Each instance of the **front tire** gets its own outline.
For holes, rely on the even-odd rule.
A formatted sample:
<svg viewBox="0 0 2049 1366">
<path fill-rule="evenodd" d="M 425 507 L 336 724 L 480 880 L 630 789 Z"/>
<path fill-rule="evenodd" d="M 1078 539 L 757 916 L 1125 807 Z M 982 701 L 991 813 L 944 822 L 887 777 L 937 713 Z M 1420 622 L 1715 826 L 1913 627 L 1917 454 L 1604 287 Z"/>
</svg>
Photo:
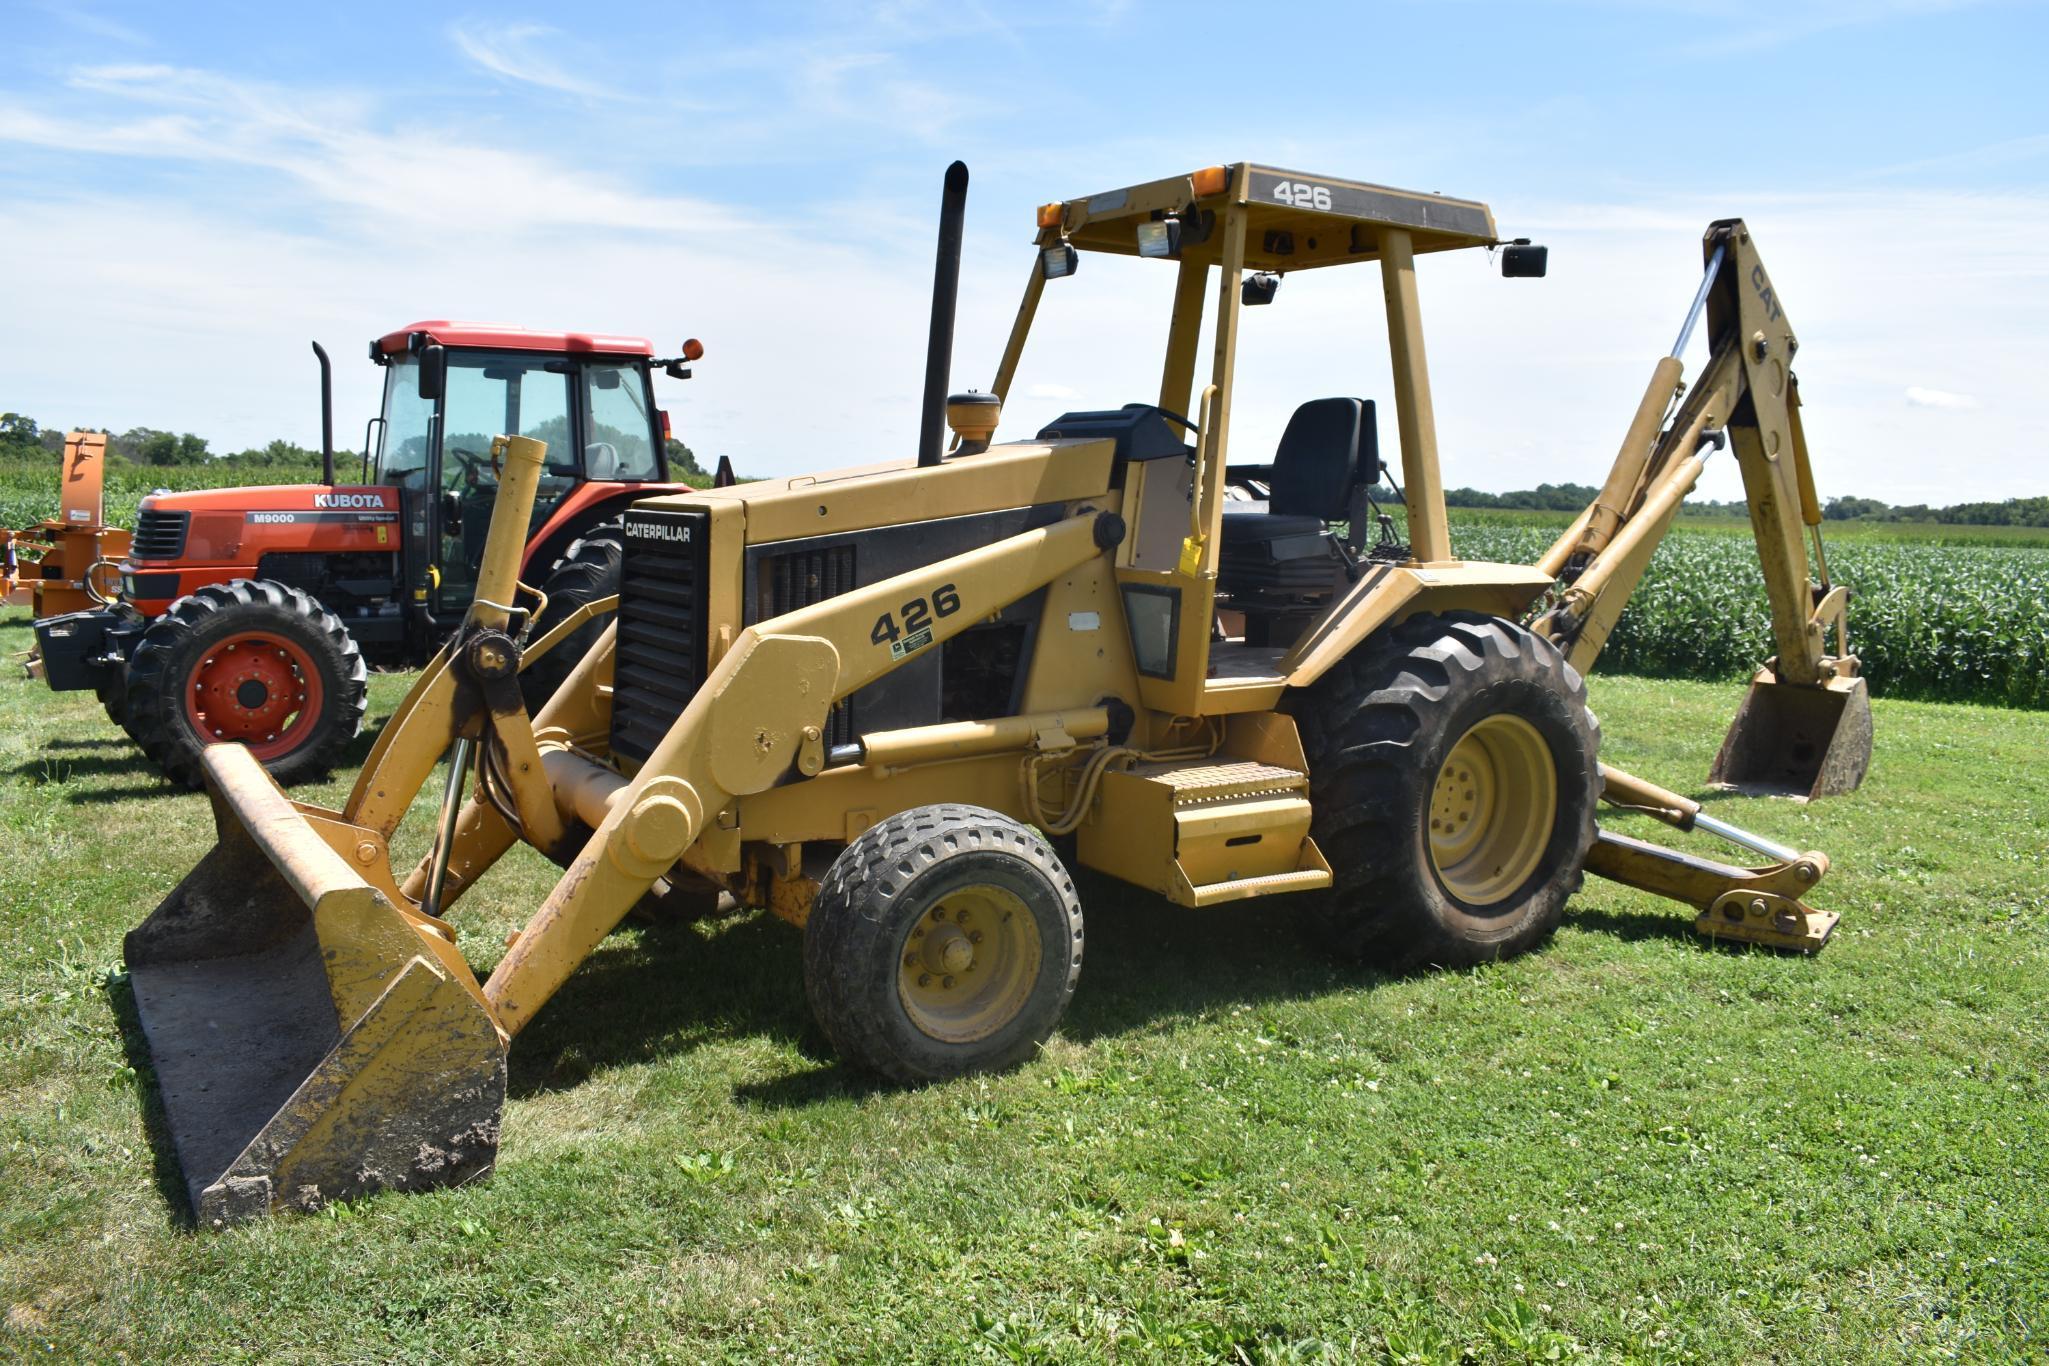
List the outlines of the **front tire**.
<svg viewBox="0 0 2049 1366">
<path fill-rule="evenodd" d="M 623 519 L 615 519 L 596 525 L 567 549 L 541 585 L 548 602 L 529 630 L 528 639 L 536 640 L 582 605 L 619 593 L 624 553 Z M 537 713 L 598 640 L 611 619 L 611 613 L 591 618 L 519 675 L 521 690 L 529 715 Z"/>
<path fill-rule="evenodd" d="M 1037 832 L 1001 814 L 973 806 L 946 804 L 914 808 L 882 822 L 848 845 L 834 861 L 811 907 L 804 938 L 805 985 L 814 1015 L 839 1054 L 850 1063 L 902 1083 L 920 1083 L 1006 1068 L 1030 1057 L 1052 1033 L 1078 982 L 1083 946 L 1083 917 L 1071 876 Z"/>
<path fill-rule="evenodd" d="M 1299 725 L 1310 769 L 1314 838 L 1333 866 L 1334 887 L 1314 895 L 1309 915 L 1321 938 L 1344 955 L 1398 971 L 1425 965 L 1461 967 L 1523 953 L 1554 931 L 1594 839 L 1599 790 L 1598 727 L 1586 705 L 1585 682 L 1552 644 L 1499 617 L 1461 612 L 1413 617 L 1366 644 L 1287 705 Z"/>
<path fill-rule="evenodd" d="M 360 730 L 367 706 L 367 671 L 357 646 L 337 617 L 303 592 L 269 580 L 237 580 L 203 587 L 178 600 L 145 631 L 130 658 L 126 676 L 126 728 L 167 777 L 195 789 L 204 785 L 200 757 L 208 743 L 244 742 L 278 782 L 286 785 L 325 774 Z"/>
</svg>

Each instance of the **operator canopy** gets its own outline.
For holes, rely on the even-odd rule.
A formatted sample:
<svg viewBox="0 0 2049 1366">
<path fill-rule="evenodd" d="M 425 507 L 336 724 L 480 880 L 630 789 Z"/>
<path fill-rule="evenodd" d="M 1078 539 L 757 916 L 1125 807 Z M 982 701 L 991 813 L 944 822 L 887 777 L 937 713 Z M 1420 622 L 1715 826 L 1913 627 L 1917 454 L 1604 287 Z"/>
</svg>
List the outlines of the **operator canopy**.
<svg viewBox="0 0 2049 1366">
<path fill-rule="evenodd" d="M 1039 207 L 1040 245 L 1130 255 L 1216 261 L 1221 254 L 1221 237 L 1216 232 L 1216 209 L 1228 202 L 1244 202 L 1248 211 L 1245 267 L 1262 271 L 1289 271 L 1380 259 L 1380 229 L 1397 227 L 1410 233 L 1415 253 L 1500 245 L 1491 209 L 1481 202 L 1245 163 L 1234 163 Z"/>
</svg>

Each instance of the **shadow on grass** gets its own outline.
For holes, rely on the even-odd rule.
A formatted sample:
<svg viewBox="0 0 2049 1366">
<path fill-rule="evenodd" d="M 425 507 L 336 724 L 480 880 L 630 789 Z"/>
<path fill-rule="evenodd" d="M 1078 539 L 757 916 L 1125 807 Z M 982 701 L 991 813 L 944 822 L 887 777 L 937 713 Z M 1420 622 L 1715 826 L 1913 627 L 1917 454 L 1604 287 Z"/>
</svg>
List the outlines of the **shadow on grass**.
<svg viewBox="0 0 2049 1366">
<path fill-rule="evenodd" d="M 71 738 L 54 738 L 44 741 L 42 747 L 47 750 L 65 751 L 70 750 L 102 750 L 127 748 L 132 750 L 132 742 L 124 738 L 104 737 L 91 739 Z"/>
<path fill-rule="evenodd" d="M 105 989 L 110 1008 L 121 1033 L 125 1056 L 137 1079 L 136 1096 L 153 1162 L 153 1180 L 162 1199 L 167 1225 L 187 1230 L 197 1227 L 164 1110 L 154 1069 L 129 978 L 123 973 L 111 979 Z"/>
<path fill-rule="evenodd" d="M 655 1060 L 712 1040 L 757 1034 L 798 1046 L 807 1055 L 827 1062 L 831 1055 L 812 1024 L 802 988 L 799 934 L 766 912 L 710 925 L 667 921 L 608 938 L 519 1036 L 509 1059 L 508 1095 L 519 1097 L 572 1088 L 600 1069 Z"/>
<path fill-rule="evenodd" d="M 121 802 L 130 800 L 187 795 L 192 790 L 161 777 L 154 780 L 118 786 L 89 788 L 67 794 L 66 802 L 78 806 Z M 138 755 L 138 765 L 146 768 L 147 764 Z"/>
<path fill-rule="evenodd" d="M 132 745 L 125 743 L 120 750 L 36 756 L 14 765 L 8 772 L 11 776 L 37 781 L 58 782 L 80 777 L 152 771 L 152 767 L 144 755 Z"/>
<path fill-rule="evenodd" d="M 794 1048 L 816 1066 L 735 1086 L 740 1103 L 785 1109 L 861 1097 L 892 1087 L 840 1062 L 812 1019 L 802 987 L 801 935 L 763 911 L 709 927 L 672 922 L 609 939 L 520 1037 L 511 1054 L 509 1094 L 519 1097 L 572 1088 L 599 1070 L 658 1059 L 716 1040 L 757 1035 Z M 1088 938 L 1082 981 L 1059 1029 L 1077 1043 L 1177 1028 L 1182 1022 L 1222 1009 L 1376 988 L 1394 978 L 1331 958 L 1301 931 L 1298 912 L 1284 905 L 1186 909 L 1085 873 L 1081 880 Z M 1690 914 L 1596 908 L 1577 900 L 1568 907 L 1567 924 L 1628 940 L 1693 941 Z"/>
</svg>

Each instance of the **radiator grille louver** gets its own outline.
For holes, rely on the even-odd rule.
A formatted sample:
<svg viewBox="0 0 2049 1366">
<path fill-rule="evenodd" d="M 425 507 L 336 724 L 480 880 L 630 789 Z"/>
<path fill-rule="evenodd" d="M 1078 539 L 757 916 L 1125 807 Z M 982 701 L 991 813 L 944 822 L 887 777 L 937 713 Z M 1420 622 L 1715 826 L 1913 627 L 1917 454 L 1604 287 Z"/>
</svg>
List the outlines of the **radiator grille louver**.
<svg viewBox="0 0 2049 1366">
<path fill-rule="evenodd" d="M 628 517 L 618 616 L 611 739 L 613 753 L 645 761 L 704 682 L 706 634 L 703 608 L 708 518 L 698 513 L 669 513 L 655 524 L 650 513 Z M 635 536 L 636 527 L 688 528 L 688 540 Z"/>
<path fill-rule="evenodd" d="M 756 583 L 757 608 L 754 620 L 763 621 L 833 598 L 855 587 L 855 548 L 849 545 L 801 550 L 765 557 L 759 564 Z M 850 698 L 834 704 L 826 721 L 824 742 L 828 748 L 851 743 L 856 737 Z"/>
<path fill-rule="evenodd" d="M 184 553 L 190 517 L 189 512 L 146 509 L 140 512 L 131 541 L 131 557 L 145 559 L 175 559 Z"/>
</svg>

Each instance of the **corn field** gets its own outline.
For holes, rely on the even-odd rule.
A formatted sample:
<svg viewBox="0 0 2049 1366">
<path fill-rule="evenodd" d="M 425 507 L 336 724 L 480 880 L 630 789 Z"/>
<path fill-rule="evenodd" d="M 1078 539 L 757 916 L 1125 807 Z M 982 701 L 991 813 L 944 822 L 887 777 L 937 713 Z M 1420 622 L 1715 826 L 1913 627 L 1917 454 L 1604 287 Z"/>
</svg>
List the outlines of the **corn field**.
<svg viewBox="0 0 2049 1366">
<path fill-rule="evenodd" d="M 2049 708 L 2049 550 L 1903 543 L 1841 538 L 1827 548 L 1833 579 L 1851 588 L 1850 642 L 1875 695 Z M 1714 679 L 1742 677 L 1773 652 L 1768 605 L 1753 541 L 1746 532 L 1680 530 L 1662 544 L 1599 660 L 1600 672 Z M 1549 547 L 1557 528 L 1455 522 L 1453 548 L 1463 558 L 1527 563 Z"/>
</svg>

